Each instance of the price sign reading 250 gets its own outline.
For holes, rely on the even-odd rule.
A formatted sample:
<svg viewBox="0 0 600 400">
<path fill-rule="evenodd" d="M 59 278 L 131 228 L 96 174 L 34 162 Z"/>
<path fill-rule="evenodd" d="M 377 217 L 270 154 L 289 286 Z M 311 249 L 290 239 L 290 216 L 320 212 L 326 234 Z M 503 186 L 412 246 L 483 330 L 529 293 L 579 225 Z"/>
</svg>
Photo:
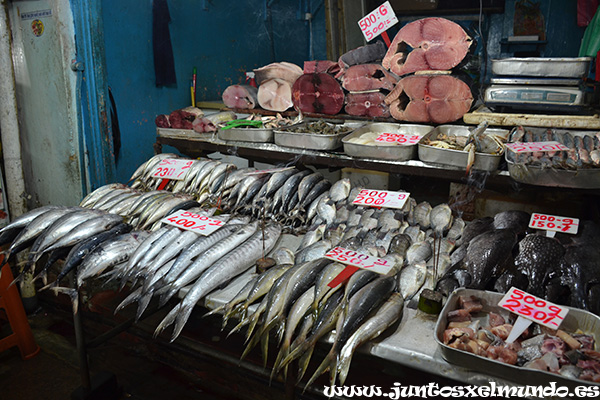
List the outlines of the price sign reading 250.
<svg viewBox="0 0 600 400">
<path fill-rule="evenodd" d="M 387 274 L 394 265 L 386 260 L 381 259 L 357 252 L 353 250 L 347 249 L 340 247 L 335 247 L 323 256 L 325 257 L 341 263 L 354 266 L 365 269 L 368 269 L 381 274 Z"/>
<path fill-rule="evenodd" d="M 353 201 L 353 204 L 379 207 L 394 208 L 402 208 L 409 197 L 411 193 L 403 192 L 395 192 L 379 190 L 362 189 Z"/>
<path fill-rule="evenodd" d="M 158 178 L 162 178 L 174 180 L 183 180 L 188 170 L 193 164 L 194 160 L 176 159 L 165 159 L 160 161 L 151 177 Z"/>
<path fill-rule="evenodd" d="M 518 289 L 513 286 L 501 300 L 498 305 L 516 314 L 552 329 L 558 329 L 568 312 L 568 308 L 557 305 Z"/>
</svg>

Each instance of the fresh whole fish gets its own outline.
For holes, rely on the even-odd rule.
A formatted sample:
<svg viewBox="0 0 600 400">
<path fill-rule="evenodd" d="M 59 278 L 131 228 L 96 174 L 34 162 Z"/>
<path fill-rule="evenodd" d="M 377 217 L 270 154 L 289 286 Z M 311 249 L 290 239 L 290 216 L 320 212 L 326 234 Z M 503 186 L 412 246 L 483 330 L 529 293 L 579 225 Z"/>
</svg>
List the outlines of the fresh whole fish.
<svg viewBox="0 0 600 400">
<path fill-rule="evenodd" d="M 537 296 L 543 297 L 545 285 L 544 284 L 547 272 L 551 270 L 558 260 L 562 258 L 565 253 L 565 249 L 557 239 L 535 234 L 526 235 L 518 244 L 519 252 L 514 261 L 516 270 L 527 276 L 529 283 L 527 288 L 527 292 Z"/>
<path fill-rule="evenodd" d="M 450 229 L 453 223 L 453 218 L 452 211 L 448 205 L 444 203 L 436 206 L 431 210 L 430 217 L 431 226 L 436 233 L 440 236 L 446 232 Z"/>
<path fill-rule="evenodd" d="M 346 200 L 349 196 L 351 188 L 351 184 L 348 178 L 343 179 L 339 180 L 333 184 L 329 191 L 329 196 L 334 203 L 337 203 L 341 201 Z"/>
<path fill-rule="evenodd" d="M 215 263 L 208 269 L 203 274 L 192 287 L 180 304 L 171 311 L 159 325 L 155 332 L 155 336 L 175 321 L 175 327 L 171 341 L 175 340 L 183 328 L 196 303 L 219 286 L 250 268 L 263 253 L 271 250 L 281 234 L 281 227 L 277 224 L 270 224 L 262 231 L 255 232 L 248 240 Z"/>
<path fill-rule="evenodd" d="M 472 278 L 471 288 L 483 289 L 493 276 L 499 275 L 506 268 L 506 264 L 512 262 L 512 249 L 516 243 L 517 238 L 515 233 L 505 229 L 484 232 L 470 241 L 467 250 L 464 260 L 465 268 Z"/>
</svg>

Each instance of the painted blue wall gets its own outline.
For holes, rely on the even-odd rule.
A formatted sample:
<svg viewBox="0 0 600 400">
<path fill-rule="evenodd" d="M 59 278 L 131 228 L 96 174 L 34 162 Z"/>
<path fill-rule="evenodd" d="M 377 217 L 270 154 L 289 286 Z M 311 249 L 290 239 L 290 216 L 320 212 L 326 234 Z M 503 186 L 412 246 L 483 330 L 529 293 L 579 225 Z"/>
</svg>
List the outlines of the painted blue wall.
<svg viewBox="0 0 600 400">
<path fill-rule="evenodd" d="M 273 42 L 271 47 L 269 23 L 265 19 L 265 1 L 256 0 L 228 1 L 168 0 L 171 18 L 170 31 L 175 63 L 177 87 L 157 88 L 155 84 L 152 43 L 152 0 L 102 0 L 102 7 L 108 84 L 111 88 L 117 105 L 122 144 L 120 157 L 117 163 L 117 181 L 126 182 L 137 167 L 153 155 L 153 145 L 155 138 L 154 117 L 191 104 L 189 86 L 193 67 L 197 66 L 197 100 L 220 100 L 222 91 L 229 85 L 243 82 L 246 72 L 274 61 L 288 61 L 302 66 L 304 61 L 309 59 L 309 36 L 308 23 L 300 19 L 300 10 L 306 10 L 310 7 L 306 1 L 292 0 L 276 0 L 271 2 Z M 325 15 L 323 7 L 316 8 L 322 1 L 313 1 L 313 52 L 315 59 L 326 59 Z M 163 151 L 175 150 L 167 147 Z"/>
</svg>

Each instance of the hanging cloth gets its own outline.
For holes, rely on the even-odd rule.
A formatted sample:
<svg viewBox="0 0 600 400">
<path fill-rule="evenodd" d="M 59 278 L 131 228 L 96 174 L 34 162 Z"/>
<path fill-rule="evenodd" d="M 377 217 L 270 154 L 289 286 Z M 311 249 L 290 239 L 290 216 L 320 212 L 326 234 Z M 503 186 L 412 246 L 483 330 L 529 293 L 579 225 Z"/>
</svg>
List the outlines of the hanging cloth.
<svg viewBox="0 0 600 400">
<path fill-rule="evenodd" d="M 153 10 L 152 14 L 153 20 L 153 31 L 152 35 L 155 76 L 155 83 L 157 87 L 176 85 L 176 78 L 173 53 L 169 29 L 170 17 L 167 0 L 153 0 Z"/>
</svg>

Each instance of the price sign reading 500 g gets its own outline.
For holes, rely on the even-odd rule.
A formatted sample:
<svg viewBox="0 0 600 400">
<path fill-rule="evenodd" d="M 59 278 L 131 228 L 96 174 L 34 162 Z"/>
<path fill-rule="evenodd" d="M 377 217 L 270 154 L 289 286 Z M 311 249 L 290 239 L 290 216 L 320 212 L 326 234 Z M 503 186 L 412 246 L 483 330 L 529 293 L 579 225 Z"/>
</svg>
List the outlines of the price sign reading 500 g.
<svg viewBox="0 0 600 400">
<path fill-rule="evenodd" d="M 193 160 L 177 159 L 165 159 L 160 161 L 151 177 L 157 178 L 161 178 L 175 180 L 183 180 L 188 170 L 192 165 L 194 161 Z"/>
<path fill-rule="evenodd" d="M 350 265 L 365 269 L 368 269 L 381 274 L 387 274 L 393 266 L 391 263 L 386 260 L 381 259 L 340 247 L 335 247 L 323 256 L 325 257 L 341 263 Z"/>
<path fill-rule="evenodd" d="M 576 234 L 578 230 L 579 219 L 575 218 L 562 217 L 558 216 L 533 213 L 530 220 L 529 227 L 543 230 L 567 233 L 572 234 Z"/>
<path fill-rule="evenodd" d="M 359 21 L 358 20 L 359 27 L 368 42 L 385 31 L 390 27 L 396 24 L 398 20 L 388 0 Z"/>
<path fill-rule="evenodd" d="M 516 314 L 552 329 L 558 329 L 567 314 L 569 310 L 565 307 L 554 304 L 525 292 L 514 287 L 512 287 L 501 300 L 498 305 Z"/>
<path fill-rule="evenodd" d="M 180 210 L 162 219 L 161 222 L 175 226 L 186 230 L 190 230 L 206 236 L 209 235 L 218 229 L 223 225 L 223 221 L 196 214 L 184 210 Z"/>
<path fill-rule="evenodd" d="M 422 136 L 415 135 L 411 135 L 388 133 L 381 133 L 374 141 L 381 142 L 385 142 L 390 143 L 395 142 L 400 145 L 413 145 L 418 143 Z"/>
<path fill-rule="evenodd" d="M 409 197 L 411 193 L 403 192 L 395 192 L 379 190 L 362 189 L 353 201 L 353 204 L 370 206 L 392 208 L 402 208 Z"/>
</svg>

